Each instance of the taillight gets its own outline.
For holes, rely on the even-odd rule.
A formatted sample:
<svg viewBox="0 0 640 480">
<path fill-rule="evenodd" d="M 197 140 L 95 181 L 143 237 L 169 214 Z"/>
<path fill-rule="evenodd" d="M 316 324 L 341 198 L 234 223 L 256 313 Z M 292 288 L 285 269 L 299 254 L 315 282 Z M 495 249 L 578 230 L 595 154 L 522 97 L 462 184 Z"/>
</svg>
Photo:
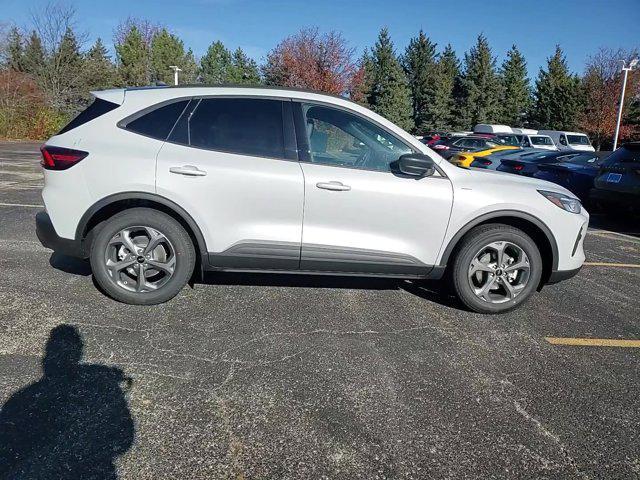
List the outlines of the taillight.
<svg viewBox="0 0 640 480">
<path fill-rule="evenodd" d="M 524 169 L 524 165 L 520 164 L 516 165 L 514 165 L 513 168 L 515 171 L 522 171 Z"/>
<path fill-rule="evenodd" d="M 52 146 L 43 145 L 40 150 L 42 155 L 41 165 L 48 170 L 64 170 L 69 168 L 76 164 L 87 156 L 88 152 L 65 148 Z"/>
<path fill-rule="evenodd" d="M 482 160 L 482 164 L 486 166 L 488 166 L 492 165 L 492 162 L 487 160 L 483 161 Z"/>
</svg>

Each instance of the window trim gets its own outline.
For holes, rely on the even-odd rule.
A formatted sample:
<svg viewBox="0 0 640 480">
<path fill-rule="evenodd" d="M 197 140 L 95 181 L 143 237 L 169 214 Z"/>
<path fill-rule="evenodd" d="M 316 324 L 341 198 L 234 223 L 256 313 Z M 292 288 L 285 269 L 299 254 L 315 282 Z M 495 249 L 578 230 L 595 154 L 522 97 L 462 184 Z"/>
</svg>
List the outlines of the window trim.
<svg viewBox="0 0 640 480">
<path fill-rule="evenodd" d="M 296 140 L 292 108 L 287 105 L 292 103 L 290 98 L 273 96 L 257 95 L 202 95 L 188 97 L 191 101 L 179 117 L 173 127 L 165 142 L 175 145 L 201 150 L 257 158 L 272 160 L 289 161 L 298 161 L 298 149 Z M 276 157 L 261 155 L 252 155 L 235 151 L 203 147 L 169 140 L 175 127 L 185 114 L 192 114 L 196 112 L 201 101 L 209 99 L 247 99 L 270 100 L 279 101 L 282 107 L 283 131 L 283 144 L 284 148 L 282 157 Z M 192 102 L 196 106 L 189 108 Z"/>
<path fill-rule="evenodd" d="M 380 173 L 394 174 L 390 171 L 383 171 L 375 169 L 358 167 L 354 167 L 346 165 L 329 165 L 321 163 L 314 163 L 311 159 L 310 148 L 306 132 L 303 105 L 316 105 L 336 109 L 355 116 L 378 127 L 402 144 L 410 149 L 411 153 L 423 153 L 417 150 L 413 145 L 408 144 L 405 140 L 400 138 L 383 125 L 371 118 L 348 108 L 328 102 L 292 98 L 294 114 L 294 119 L 297 142 L 299 146 L 298 155 L 300 162 L 331 167 Z M 436 168 L 438 172 L 442 175 L 440 169 Z"/>
</svg>

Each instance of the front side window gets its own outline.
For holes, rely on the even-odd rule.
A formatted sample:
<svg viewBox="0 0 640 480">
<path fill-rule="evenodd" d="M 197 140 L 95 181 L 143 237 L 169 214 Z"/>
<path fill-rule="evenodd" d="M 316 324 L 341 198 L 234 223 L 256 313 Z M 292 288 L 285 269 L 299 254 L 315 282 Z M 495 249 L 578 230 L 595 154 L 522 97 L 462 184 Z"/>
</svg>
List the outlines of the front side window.
<svg viewBox="0 0 640 480">
<path fill-rule="evenodd" d="M 163 105 L 148 112 L 133 120 L 128 121 L 125 127 L 127 130 L 164 141 L 168 136 L 176 122 L 188 104 L 188 100 L 182 100 Z"/>
<path fill-rule="evenodd" d="M 356 115 L 338 109 L 317 105 L 303 105 L 305 124 L 311 159 L 312 163 L 317 163 L 334 166 L 341 166 L 386 172 L 390 171 L 390 164 L 403 155 L 412 152 L 411 148 L 383 129 L 372 123 L 367 121 Z"/>
<path fill-rule="evenodd" d="M 567 144 L 567 143 L 566 139 L 564 135 L 560 135 L 559 139 L 559 143 L 566 146 Z"/>
<path fill-rule="evenodd" d="M 283 118 L 283 105 L 281 100 L 242 98 L 206 98 L 201 100 L 187 120 L 188 142 L 190 146 L 207 149 L 245 155 L 275 158 L 285 158 L 284 145 Z"/>
</svg>

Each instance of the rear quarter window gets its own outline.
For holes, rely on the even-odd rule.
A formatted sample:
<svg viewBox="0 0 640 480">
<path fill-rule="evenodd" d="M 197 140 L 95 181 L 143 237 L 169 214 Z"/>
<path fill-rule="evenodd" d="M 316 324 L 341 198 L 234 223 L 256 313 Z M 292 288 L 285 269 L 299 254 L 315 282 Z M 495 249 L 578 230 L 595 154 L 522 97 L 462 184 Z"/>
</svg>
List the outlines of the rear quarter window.
<svg viewBox="0 0 640 480">
<path fill-rule="evenodd" d="M 129 120 L 123 125 L 125 129 L 143 135 L 162 140 L 166 140 L 178 119 L 190 101 L 186 99 L 162 105 L 152 109 L 133 119 Z"/>
<path fill-rule="evenodd" d="M 96 97 L 95 100 L 83 111 L 79 114 L 57 133 L 59 134 L 57 135 L 65 133 L 97 118 L 119 107 L 119 105 Z"/>
</svg>

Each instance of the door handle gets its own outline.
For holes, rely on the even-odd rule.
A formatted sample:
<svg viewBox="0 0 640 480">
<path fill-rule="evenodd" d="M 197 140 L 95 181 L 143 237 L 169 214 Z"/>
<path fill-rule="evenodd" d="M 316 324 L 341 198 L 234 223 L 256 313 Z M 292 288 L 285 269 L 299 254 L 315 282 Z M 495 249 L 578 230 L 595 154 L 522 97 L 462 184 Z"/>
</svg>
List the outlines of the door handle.
<svg viewBox="0 0 640 480">
<path fill-rule="evenodd" d="M 172 173 L 177 174 L 188 176 L 203 176 L 207 175 L 207 172 L 196 167 L 192 165 L 185 165 L 180 167 L 170 167 L 169 171 Z"/>
<path fill-rule="evenodd" d="M 331 181 L 329 182 L 320 182 L 316 184 L 316 187 L 322 189 L 333 191 L 348 191 L 352 189 L 349 185 L 345 185 L 341 182 L 335 181 Z"/>
</svg>

